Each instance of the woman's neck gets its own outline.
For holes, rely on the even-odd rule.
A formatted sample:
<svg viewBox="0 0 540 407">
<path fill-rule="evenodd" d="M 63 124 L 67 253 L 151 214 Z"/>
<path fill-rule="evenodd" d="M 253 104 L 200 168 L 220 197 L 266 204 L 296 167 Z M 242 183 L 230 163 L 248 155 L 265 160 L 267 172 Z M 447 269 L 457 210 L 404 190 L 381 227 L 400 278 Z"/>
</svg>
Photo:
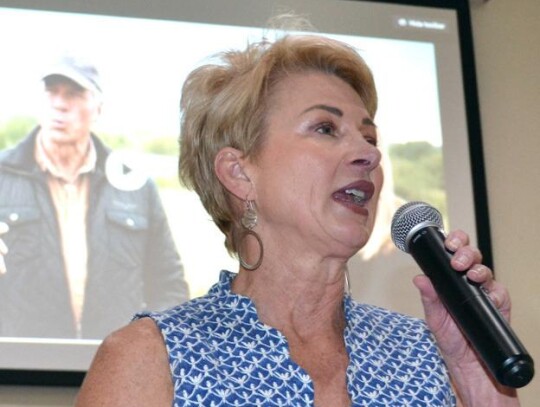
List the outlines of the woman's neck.
<svg viewBox="0 0 540 407">
<path fill-rule="evenodd" d="M 344 276 L 346 271 L 344 262 L 322 262 L 318 267 L 309 267 L 304 263 L 302 268 L 296 268 L 291 263 L 287 266 L 275 264 L 271 267 L 266 265 L 254 271 L 242 270 L 233 281 L 233 291 L 250 297 L 255 304 L 259 318 L 264 323 L 280 331 L 286 339 L 292 360 L 305 370 L 313 382 L 316 405 L 337 405 L 342 406 L 351 405 L 347 389 L 346 371 L 349 361 L 344 335 L 346 325 L 343 301 L 345 285 Z"/>
<path fill-rule="evenodd" d="M 342 338 L 345 322 L 343 310 L 343 301 L 345 286 L 346 263 L 334 260 L 321 262 L 317 265 L 304 263 L 302 267 L 292 264 L 268 264 L 264 262 L 259 269 L 252 271 L 242 270 L 233 282 L 233 292 L 249 297 L 255 304 L 259 317 L 262 322 L 279 330 L 287 336 L 287 331 L 306 338 L 322 334 L 327 335 L 333 333 Z"/>
</svg>

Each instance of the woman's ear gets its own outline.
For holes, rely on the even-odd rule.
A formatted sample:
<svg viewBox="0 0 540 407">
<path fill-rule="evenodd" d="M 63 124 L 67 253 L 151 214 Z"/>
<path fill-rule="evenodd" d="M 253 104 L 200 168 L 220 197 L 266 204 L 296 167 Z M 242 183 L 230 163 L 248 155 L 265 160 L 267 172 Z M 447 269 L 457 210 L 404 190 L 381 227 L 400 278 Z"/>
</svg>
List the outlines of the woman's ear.
<svg viewBox="0 0 540 407">
<path fill-rule="evenodd" d="M 214 163 L 215 171 L 218 178 L 221 183 L 228 191 L 239 199 L 244 200 L 247 198 L 253 187 L 250 179 L 244 171 L 244 161 L 243 154 L 240 150 L 230 147 L 225 147 L 218 152 L 215 158 Z"/>
</svg>

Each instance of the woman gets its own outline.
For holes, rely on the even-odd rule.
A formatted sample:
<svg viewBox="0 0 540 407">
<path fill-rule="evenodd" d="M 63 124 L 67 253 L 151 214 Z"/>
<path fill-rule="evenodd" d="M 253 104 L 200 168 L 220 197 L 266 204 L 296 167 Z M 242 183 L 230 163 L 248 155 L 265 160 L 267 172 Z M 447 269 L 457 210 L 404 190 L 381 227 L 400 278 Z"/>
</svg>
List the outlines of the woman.
<svg viewBox="0 0 540 407">
<path fill-rule="evenodd" d="M 367 243 L 373 227 L 378 196 L 383 182 L 374 116 L 378 102 L 371 72 L 355 51 L 339 42 L 315 36 L 287 36 L 271 44 L 263 43 L 250 46 L 243 52 L 223 53 L 221 62 L 199 68 L 189 76 L 183 89 L 180 170 L 182 180 L 197 191 L 203 204 L 225 236 L 227 248 L 240 259 L 239 273 L 222 272 L 219 283 L 205 296 L 161 313 L 140 314 L 134 322 L 104 340 L 82 386 L 77 406 L 157 406 L 306 406 L 384 405 L 389 406 L 452 406 L 456 401 L 448 373 L 463 406 L 518 406 L 516 391 L 498 386 L 490 379 L 445 310 L 428 280 L 423 275 L 414 278 L 425 307 L 427 328 L 422 321 L 370 306 L 358 304 L 345 292 L 348 259 Z M 493 280 L 491 271 L 482 265 L 479 251 L 468 245 L 468 236 L 460 230 L 449 234 L 445 245 L 455 252 L 452 263 L 457 270 L 466 270 L 471 279 L 483 284 L 501 311 L 508 316 L 510 304 L 506 290 Z"/>
</svg>

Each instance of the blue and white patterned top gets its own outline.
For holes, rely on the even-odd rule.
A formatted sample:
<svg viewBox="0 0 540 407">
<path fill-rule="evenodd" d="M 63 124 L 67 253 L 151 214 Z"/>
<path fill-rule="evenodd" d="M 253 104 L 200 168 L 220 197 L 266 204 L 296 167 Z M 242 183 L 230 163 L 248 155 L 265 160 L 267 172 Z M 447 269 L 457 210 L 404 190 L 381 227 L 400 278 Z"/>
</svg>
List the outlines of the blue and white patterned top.
<svg viewBox="0 0 540 407">
<path fill-rule="evenodd" d="M 201 406 L 313 406 L 314 387 L 310 376 L 291 359 L 286 338 L 277 330 L 260 322 L 255 307 L 249 298 L 232 293 L 230 289 L 234 273 L 222 271 L 219 282 L 205 296 L 194 299 L 164 312 L 140 314 L 135 318 L 150 316 L 161 330 L 167 347 L 174 386 L 174 407 Z M 445 367 L 430 333 L 423 321 L 369 305 L 359 304 L 346 295 L 344 302 L 347 325 L 344 336 L 350 362 L 347 370 L 348 390 L 353 406 L 435 407 L 455 406 L 455 399 Z"/>
</svg>

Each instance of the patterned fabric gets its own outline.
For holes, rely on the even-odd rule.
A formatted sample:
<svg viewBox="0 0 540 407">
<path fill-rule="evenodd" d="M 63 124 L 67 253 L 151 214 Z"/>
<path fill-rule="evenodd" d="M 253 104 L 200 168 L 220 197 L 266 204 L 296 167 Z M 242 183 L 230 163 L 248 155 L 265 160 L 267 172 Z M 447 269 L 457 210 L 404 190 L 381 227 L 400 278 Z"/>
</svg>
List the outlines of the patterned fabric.
<svg viewBox="0 0 540 407">
<path fill-rule="evenodd" d="M 206 296 L 195 299 L 164 312 L 140 314 L 136 318 L 149 316 L 156 322 L 166 342 L 174 385 L 174 406 L 313 406 L 314 388 L 310 376 L 290 358 L 286 338 L 277 330 L 260 322 L 254 305 L 249 298 L 231 293 L 230 286 L 235 274 L 223 270 L 219 281 Z M 422 321 L 376 307 L 357 303 L 346 295 L 344 302 L 347 325 L 344 336 L 350 362 L 347 370 L 348 390 L 353 406 L 415 406 L 455 406 L 455 400 L 444 365 L 429 331 Z"/>
</svg>

